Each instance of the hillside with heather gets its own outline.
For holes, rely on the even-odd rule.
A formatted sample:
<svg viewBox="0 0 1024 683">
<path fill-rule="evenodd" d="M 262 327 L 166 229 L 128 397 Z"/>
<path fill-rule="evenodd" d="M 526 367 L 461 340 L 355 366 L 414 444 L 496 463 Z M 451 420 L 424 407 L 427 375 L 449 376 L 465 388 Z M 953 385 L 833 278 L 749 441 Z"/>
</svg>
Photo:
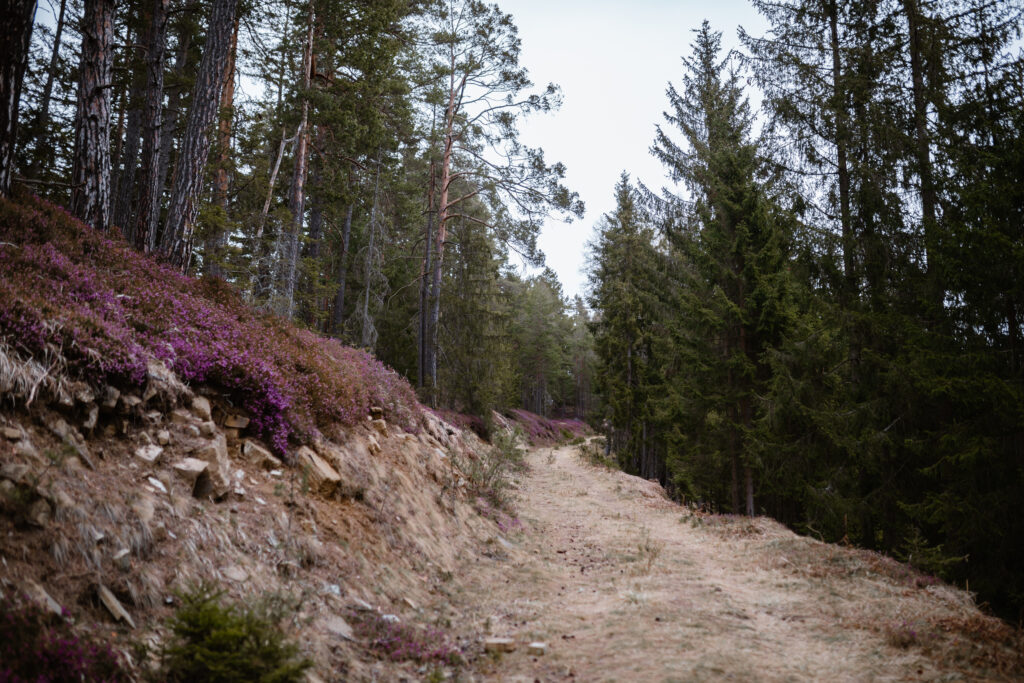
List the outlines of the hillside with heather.
<svg viewBox="0 0 1024 683">
<path fill-rule="evenodd" d="M 26 654 L 0 678 L 214 680 L 514 678 L 1014 678 L 1024 603 L 1024 259 L 1024 0 L 725 0 L 707 5 L 636 0 L 628 5 L 464 0 L 9 0 L 0 27 L 0 514 L 0 590 L 8 634 L 25 634 L 0 659 Z M 751 664 L 784 640 L 778 659 Z"/>
</svg>

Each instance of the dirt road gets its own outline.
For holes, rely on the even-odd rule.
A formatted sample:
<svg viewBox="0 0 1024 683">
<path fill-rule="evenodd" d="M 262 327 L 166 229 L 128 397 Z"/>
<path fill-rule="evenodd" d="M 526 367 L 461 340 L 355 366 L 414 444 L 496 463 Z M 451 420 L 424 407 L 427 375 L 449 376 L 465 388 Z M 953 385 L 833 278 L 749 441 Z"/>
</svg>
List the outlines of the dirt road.
<svg viewBox="0 0 1024 683">
<path fill-rule="evenodd" d="M 493 558 L 466 562 L 451 596 L 453 612 L 464 625 L 479 624 L 480 631 L 517 639 L 518 651 L 476 664 L 478 675 L 488 680 L 669 681 L 733 680 L 752 681 L 933 680 L 960 677 L 926 647 L 923 619 L 944 615 L 971 615 L 975 609 L 966 593 L 941 585 L 922 586 L 903 566 L 879 556 L 800 538 L 770 520 L 696 515 L 664 499 L 658 485 L 584 462 L 575 447 L 534 450 L 529 456 L 530 471 L 522 477 L 517 506 L 525 530 L 494 538 Z M 533 640 L 548 643 L 546 655 L 528 656 L 525 645 Z"/>
</svg>

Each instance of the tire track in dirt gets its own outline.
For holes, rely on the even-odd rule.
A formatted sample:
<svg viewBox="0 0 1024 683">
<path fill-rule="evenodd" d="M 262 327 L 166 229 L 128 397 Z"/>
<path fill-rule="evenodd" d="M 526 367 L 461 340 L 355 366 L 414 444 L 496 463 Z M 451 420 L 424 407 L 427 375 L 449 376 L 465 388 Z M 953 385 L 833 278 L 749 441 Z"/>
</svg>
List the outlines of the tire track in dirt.
<svg viewBox="0 0 1024 683">
<path fill-rule="evenodd" d="M 450 593 L 451 607 L 463 630 L 476 624 L 480 632 L 516 638 L 520 649 L 499 659 L 477 661 L 476 674 L 486 680 L 677 681 L 712 680 L 923 680 L 936 678 L 941 672 L 917 650 L 891 647 L 882 633 L 863 624 L 864 605 L 901 589 L 869 576 L 817 579 L 794 567 L 781 549 L 806 543 L 821 546 L 823 556 L 829 546 L 798 537 L 770 520 L 695 516 L 665 498 L 657 484 L 585 463 L 575 447 L 531 451 L 529 472 L 523 475 L 516 505 L 526 531 L 493 539 L 491 557 L 466 563 Z M 529 657 L 525 644 L 537 640 L 549 643 L 546 656 Z"/>
</svg>

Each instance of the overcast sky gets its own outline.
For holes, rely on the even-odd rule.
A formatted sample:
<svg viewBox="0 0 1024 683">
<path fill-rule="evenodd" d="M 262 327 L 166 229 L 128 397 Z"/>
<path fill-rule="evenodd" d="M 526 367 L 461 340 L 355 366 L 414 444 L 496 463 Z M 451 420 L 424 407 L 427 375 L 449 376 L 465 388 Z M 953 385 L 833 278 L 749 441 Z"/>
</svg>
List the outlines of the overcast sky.
<svg viewBox="0 0 1024 683">
<path fill-rule="evenodd" d="M 766 24 L 746 0 L 716 0 L 712 3 L 689 0 L 535 0 L 496 0 L 502 9 L 514 17 L 522 43 L 521 63 L 528 68 L 533 81 L 540 86 L 552 81 L 563 87 L 564 105 L 558 112 L 529 118 L 520 130 L 523 143 L 544 148 L 548 162 L 561 161 L 567 165 L 566 185 L 579 193 L 586 205 L 586 217 L 569 225 L 549 220 L 539 240 L 550 267 L 557 273 L 567 296 L 584 293 L 585 246 L 599 217 L 614 207 L 613 188 L 622 170 L 654 189 L 669 184 L 659 163 L 649 153 L 655 128 L 668 104 L 665 92 L 668 82 L 681 83 L 681 56 L 688 53 L 694 30 L 707 17 L 714 30 L 723 32 L 723 48 L 738 47 L 737 27 L 741 25 L 754 35 L 763 35 Z"/>
</svg>

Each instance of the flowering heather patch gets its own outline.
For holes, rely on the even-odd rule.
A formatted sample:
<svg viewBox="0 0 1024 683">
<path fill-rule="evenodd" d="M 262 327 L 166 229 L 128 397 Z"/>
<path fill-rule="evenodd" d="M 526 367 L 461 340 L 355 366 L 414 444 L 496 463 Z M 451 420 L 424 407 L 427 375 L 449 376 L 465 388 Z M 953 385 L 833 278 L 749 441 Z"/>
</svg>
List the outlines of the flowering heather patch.
<svg viewBox="0 0 1024 683">
<path fill-rule="evenodd" d="M 426 409 L 444 421 L 464 431 L 472 431 L 483 439 L 487 439 L 487 427 L 483 419 L 478 416 L 461 413 L 448 409 L 438 409 L 426 407 Z"/>
<path fill-rule="evenodd" d="M 0 339 L 36 359 L 60 354 L 73 374 L 94 385 L 142 386 L 149 357 L 160 359 L 188 384 L 212 384 L 222 389 L 251 414 L 253 430 L 268 440 L 278 453 L 285 454 L 290 436 L 307 437 L 333 423 L 352 425 L 365 417 L 371 405 L 382 405 L 391 421 L 412 432 L 419 428 L 419 407 L 413 391 L 405 380 L 368 354 L 298 328 L 277 317 L 251 310 L 231 287 L 218 280 L 188 278 L 131 249 L 125 242 L 84 226 L 63 209 L 35 197 L 25 197 L 0 203 Z"/>
<path fill-rule="evenodd" d="M 351 612 L 355 634 L 367 642 L 371 650 L 392 661 L 411 661 L 424 664 L 429 663 L 445 664 L 453 666 L 462 662 L 462 653 L 458 648 L 450 644 L 447 634 L 442 630 L 434 627 L 420 628 L 412 625 L 386 619 L 377 613 L 359 612 Z"/>
<path fill-rule="evenodd" d="M 550 419 L 522 409 L 514 409 L 509 412 L 508 416 L 522 428 L 530 444 L 535 446 L 552 444 L 558 442 L 588 435 L 591 431 L 588 425 L 577 419 Z"/>
<path fill-rule="evenodd" d="M 27 599 L 0 598 L 0 683 L 79 681 L 113 682 L 130 681 L 131 677 L 123 670 L 119 657 L 109 646 L 75 634 L 65 617 L 53 614 Z"/>
</svg>

